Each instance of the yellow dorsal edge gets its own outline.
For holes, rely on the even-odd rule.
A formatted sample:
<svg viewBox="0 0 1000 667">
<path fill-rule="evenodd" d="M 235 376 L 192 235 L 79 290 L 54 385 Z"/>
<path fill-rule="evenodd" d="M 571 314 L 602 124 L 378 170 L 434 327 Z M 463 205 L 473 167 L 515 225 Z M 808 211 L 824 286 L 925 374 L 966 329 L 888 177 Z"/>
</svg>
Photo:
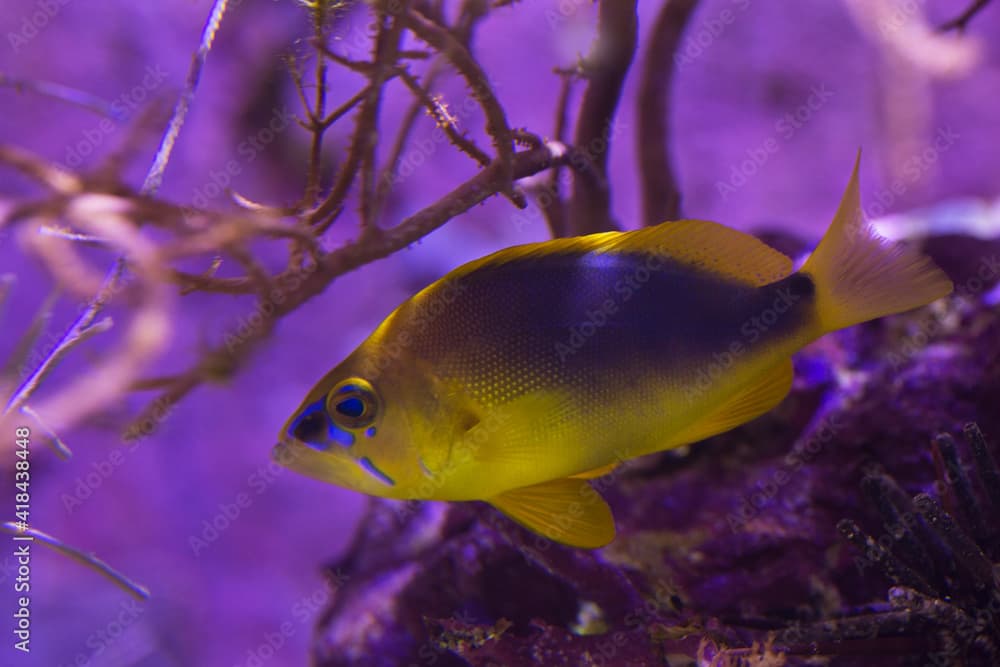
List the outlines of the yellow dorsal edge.
<svg viewBox="0 0 1000 667">
<path fill-rule="evenodd" d="M 511 247 L 466 264 L 450 273 L 448 279 L 458 279 L 484 268 L 497 267 L 516 261 L 528 261 L 560 254 L 613 253 L 637 253 L 666 258 L 728 278 L 758 286 L 774 282 L 792 273 L 792 260 L 753 236 L 710 221 L 696 220 L 679 220 L 629 232 L 607 232 L 577 237 L 565 238 Z"/>
</svg>

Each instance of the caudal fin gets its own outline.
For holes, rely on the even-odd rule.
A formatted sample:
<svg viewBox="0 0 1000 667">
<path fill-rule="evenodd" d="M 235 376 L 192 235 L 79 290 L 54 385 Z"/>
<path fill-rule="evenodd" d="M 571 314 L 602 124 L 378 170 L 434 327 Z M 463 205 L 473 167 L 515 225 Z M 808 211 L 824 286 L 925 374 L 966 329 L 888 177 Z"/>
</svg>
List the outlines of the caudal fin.
<svg viewBox="0 0 1000 667">
<path fill-rule="evenodd" d="M 887 315 L 902 312 L 925 305 L 951 292 L 954 287 L 946 275 L 929 259 L 911 247 L 889 241 L 879 236 L 865 219 L 860 204 L 858 178 L 860 151 L 851 178 L 832 223 L 816 249 L 801 269 L 815 281 L 820 324 L 824 331 L 831 331 Z"/>
</svg>

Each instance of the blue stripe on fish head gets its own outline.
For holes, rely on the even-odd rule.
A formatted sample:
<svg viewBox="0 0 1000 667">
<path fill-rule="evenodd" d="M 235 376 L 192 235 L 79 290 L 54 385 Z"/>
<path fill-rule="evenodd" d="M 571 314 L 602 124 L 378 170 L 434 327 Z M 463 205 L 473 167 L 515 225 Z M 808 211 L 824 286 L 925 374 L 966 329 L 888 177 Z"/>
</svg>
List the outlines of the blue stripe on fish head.
<svg viewBox="0 0 1000 667">
<path fill-rule="evenodd" d="M 385 472 L 378 468 L 370 458 L 366 456 L 359 459 L 359 464 L 363 468 L 370 474 L 381 482 L 389 486 L 395 486 L 395 481 L 388 475 Z"/>
<path fill-rule="evenodd" d="M 351 447 L 355 441 L 355 436 L 349 431 L 343 429 L 333 423 L 326 411 L 324 400 L 319 400 L 307 406 L 291 424 L 288 429 L 288 435 L 315 449 L 322 451 L 329 450 L 334 443 L 346 447 Z"/>
</svg>

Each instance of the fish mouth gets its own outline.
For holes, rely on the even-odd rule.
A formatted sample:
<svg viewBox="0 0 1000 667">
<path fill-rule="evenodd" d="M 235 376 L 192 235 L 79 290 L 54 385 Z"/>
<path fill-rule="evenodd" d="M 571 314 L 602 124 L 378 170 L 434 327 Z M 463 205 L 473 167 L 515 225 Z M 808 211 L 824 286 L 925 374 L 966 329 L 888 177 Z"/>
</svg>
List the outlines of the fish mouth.
<svg viewBox="0 0 1000 667">
<path fill-rule="evenodd" d="M 280 439 L 271 450 L 270 456 L 273 461 L 287 468 L 294 468 L 294 463 L 296 459 L 300 458 L 299 454 L 293 446 L 293 444 L 284 439 Z"/>
<path fill-rule="evenodd" d="M 301 441 L 291 438 L 281 437 L 272 449 L 270 454 L 271 460 L 285 468 L 306 476 L 339 486 L 351 488 L 350 479 L 344 476 L 340 462 L 332 459 L 329 455 L 317 451 Z"/>
<path fill-rule="evenodd" d="M 396 484 L 396 480 L 379 467 L 369 457 L 355 458 L 343 452 L 320 452 L 297 439 L 286 437 L 279 437 L 270 454 L 272 460 L 285 468 L 309 477 L 344 488 L 384 497 Z"/>
</svg>

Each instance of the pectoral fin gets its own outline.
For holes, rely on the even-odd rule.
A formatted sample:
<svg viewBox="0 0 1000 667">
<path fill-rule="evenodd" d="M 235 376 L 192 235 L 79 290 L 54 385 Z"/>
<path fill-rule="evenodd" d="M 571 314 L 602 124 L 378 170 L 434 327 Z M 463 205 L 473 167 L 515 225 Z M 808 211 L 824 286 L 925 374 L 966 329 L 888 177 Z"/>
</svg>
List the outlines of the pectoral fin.
<svg viewBox="0 0 1000 667">
<path fill-rule="evenodd" d="M 414 439 L 419 443 L 420 463 L 428 475 L 437 475 L 448 468 L 451 462 L 454 444 L 461 441 L 474 429 L 478 428 L 486 417 L 486 411 L 469 396 L 456 381 L 442 381 L 426 361 L 416 359 L 411 362 L 428 384 L 428 392 L 432 400 L 451 406 L 451 418 L 434 420 L 427 424 L 427 436 Z"/>
<path fill-rule="evenodd" d="M 611 542 L 616 534 L 612 513 L 606 502 L 583 480 L 566 478 L 511 490 L 486 500 L 516 522 L 554 541 L 579 548 L 598 548 Z"/>
<path fill-rule="evenodd" d="M 769 411 L 779 404 L 789 392 L 794 376 L 792 360 L 787 360 L 768 372 L 723 403 L 714 411 L 672 436 L 666 449 L 693 443 L 732 429 Z"/>
<path fill-rule="evenodd" d="M 572 455 L 576 439 L 568 435 L 553 442 L 539 443 L 538 433 L 543 426 L 553 421 L 565 422 L 572 421 L 574 412 L 579 409 L 578 402 L 566 394 L 552 391 L 537 390 L 521 396 L 488 412 L 481 422 L 467 433 L 466 440 L 471 443 L 479 443 L 475 449 L 476 461 L 505 470 L 521 470 L 527 473 L 535 472 L 544 459 L 557 459 Z"/>
<path fill-rule="evenodd" d="M 571 476 L 572 479 L 582 479 L 584 480 L 596 478 L 609 474 L 623 462 L 621 461 L 614 461 L 616 462 Z"/>
</svg>

